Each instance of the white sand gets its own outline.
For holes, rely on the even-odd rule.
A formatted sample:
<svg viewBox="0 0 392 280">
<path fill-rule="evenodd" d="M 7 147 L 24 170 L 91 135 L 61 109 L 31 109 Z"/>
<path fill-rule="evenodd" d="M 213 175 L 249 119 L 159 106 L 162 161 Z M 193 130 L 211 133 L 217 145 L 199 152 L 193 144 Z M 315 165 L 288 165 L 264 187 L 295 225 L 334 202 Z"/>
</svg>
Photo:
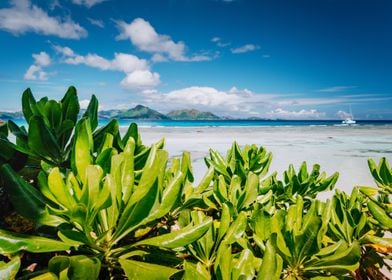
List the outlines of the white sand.
<svg viewBox="0 0 392 280">
<path fill-rule="evenodd" d="M 330 175 L 337 170 L 340 174 L 336 187 L 349 193 L 355 185 L 375 185 L 368 169 L 367 159 L 372 158 L 377 161 L 382 157 L 386 157 L 392 165 L 392 126 L 367 126 L 345 127 L 324 126 L 306 127 L 201 127 L 193 128 L 153 127 L 149 128 L 143 127 L 139 128 L 143 143 L 150 144 L 162 138 L 166 140 L 166 148 L 172 156 L 180 156 L 183 150 L 190 151 L 197 183 L 207 169 L 203 159 L 211 148 L 219 151 L 225 155 L 234 140 L 241 145 L 252 144 L 262 145 L 273 153 L 273 160 L 271 165 L 270 172 L 277 171 L 281 174 L 286 170 L 289 164 L 293 163 L 296 168 L 305 160 L 309 168 L 316 163 L 321 164 L 321 170 Z M 328 196 L 327 193 L 320 197 Z"/>
</svg>

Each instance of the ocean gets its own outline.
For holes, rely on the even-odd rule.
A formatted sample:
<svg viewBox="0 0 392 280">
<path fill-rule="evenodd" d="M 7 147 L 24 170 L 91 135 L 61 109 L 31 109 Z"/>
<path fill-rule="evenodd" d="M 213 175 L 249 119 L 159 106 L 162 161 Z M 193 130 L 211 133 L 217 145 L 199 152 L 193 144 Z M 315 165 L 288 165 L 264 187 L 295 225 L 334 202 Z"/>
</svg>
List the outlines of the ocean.
<svg viewBox="0 0 392 280">
<path fill-rule="evenodd" d="M 341 120 L 125 120 L 119 120 L 120 126 L 129 126 L 133 121 L 142 127 L 237 127 L 248 127 L 281 126 L 342 126 Z M 354 126 L 379 126 L 392 125 L 392 120 L 359 120 Z M 99 120 L 100 125 L 106 124 L 109 120 Z"/>
</svg>

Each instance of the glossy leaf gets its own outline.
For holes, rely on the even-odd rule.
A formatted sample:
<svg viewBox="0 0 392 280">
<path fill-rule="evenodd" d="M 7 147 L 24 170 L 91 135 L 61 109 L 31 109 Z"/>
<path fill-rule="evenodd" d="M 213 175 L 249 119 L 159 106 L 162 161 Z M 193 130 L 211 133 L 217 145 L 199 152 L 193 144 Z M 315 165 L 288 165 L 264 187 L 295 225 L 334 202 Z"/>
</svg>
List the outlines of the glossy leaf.
<svg viewBox="0 0 392 280">
<path fill-rule="evenodd" d="M 8 165 L 3 165 L 0 170 L 0 172 L 5 182 L 6 187 L 13 205 L 20 214 L 36 223 L 42 224 L 50 226 L 56 226 L 63 222 L 61 218 L 54 216 L 50 215 L 46 210 L 46 206 L 47 202 L 40 192 L 32 186 L 26 182 Z"/>
<path fill-rule="evenodd" d="M 92 164 L 92 160 L 93 144 L 90 122 L 88 119 L 85 118 L 78 122 L 76 127 L 74 144 L 72 152 L 72 156 L 71 163 L 74 173 L 78 175 L 82 183 L 86 183 L 86 170 L 87 166 Z"/>
<path fill-rule="evenodd" d="M 83 118 L 87 118 L 89 121 L 91 130 L 94 131 L 98 125 L 98 101 L 95 95 L 92 95 L 88 106 L 82 117 Z"/>
<path fill-rule="evenodd" d="M 28 144 L 30 148 L 39 155 L 44 158 L 48 160 L 52 161 L 56 163 L 61 163 L 62 159 L 61 151 L 56 138 L 52 131 L 46 126 L 44 121 L 41 116 L 33 116 L 30 118 L 29 127 Z"/>
<path fill-rule="evenodd" d="M 152 246 L 165 248 L 172 249 L 183 247 L 195 241 L 204 235 L 207 231 L 212 223 L 212 219 L 206 219 L 205 221 L 199 224 L 195 225 L 190 225 L 182 229 L 158 236 L 136 242 L 133 246 L 147 245 Z"/>
<path fill-rule="evenodd" d="M 170 278 L 174 274 L 178 272 L 178 270 L 165 266 L 155 264 L 147 263 L 126 259 L 119 258 L 119 262 L 126 275 L 128 279 L 132 279 L 149 280 L 153 279 L 160 280 L 158 279 L 166 280 Z"/>
<path fill-rule="evenodd" d="M 283 262 L 281 257 L 276 252 L 270 240 L 268 240 L 266 244 L 266 249 L 263 257 L 262 264 L 259 271 L 258 270 L 257 280 L 279 280 L 282 272 L 283 266 Z"/>
<path fill-rule="evenodd" d="M 5 231 L 0 229 L 0 254 L 15 254 L 21 251 L 26 251 L 35 253 L 52 252 L 69 250 L 71 246 L 70 245 L 58 240 L 37 236 L 28 235 Z"/>
</svg>

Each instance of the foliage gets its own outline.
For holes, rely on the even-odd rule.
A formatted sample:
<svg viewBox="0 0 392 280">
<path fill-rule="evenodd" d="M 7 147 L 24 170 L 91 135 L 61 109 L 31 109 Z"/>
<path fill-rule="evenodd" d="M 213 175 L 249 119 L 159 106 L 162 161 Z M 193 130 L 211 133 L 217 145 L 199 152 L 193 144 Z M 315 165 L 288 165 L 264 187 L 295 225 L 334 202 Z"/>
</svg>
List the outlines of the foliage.
<svg viewBox="0 0 392 280">
<path fill-rule="evenodd" d="M 111 120 L 104 126 L 98 126 L 98 100 L 93 96 L 86 111 L 81 115 L 75 87 L 70 87 L 63 98 L 58 102 L 44 97 L 37 102 L 29 89 L 24 92 L 22 98 L 23 113 L 29 128 L 17 126 L 12 120 L 0 126 L 0 187 L 5 189 L 15 211 L 30 221 L 34 227 L 27 232 L 17 233 L 5 228 L 0 229 L 0 279 L 7 279 L 232 279 L 387 279 L 380 269 L 390 269 L 387 262 L 392 251 L 392 241 L 388 236 L 392 227 L 391 205 L 392 171 L 386 159 L 382 158 L 378 165 L 371 159 L 368 163 L 377 187 L 360 186 L 354 188 L 351 194 L 338 191 L 326 202 L 317 199 L 317 193 L 333 189 L 338 177 L 337 173 L 327 176 L 316 163 L 309 171 L 305 162 L 296 170 L 292 164 L 279 178 L 277 173 L 267 174 L 273 157 L 265 148 L 252 145 L 233 144 L 225 157 L 211 149 L 206 159 L 207 171 L 199 183 L 194 186 L 190 154 L 185 151 L 181 158 L 169 158 L 162 140 L 150 146 L 143 145 L 136 124 L 131 124 L 124 136 L 120 135 L 118 120 Z M 9 132 L 15 136 L 15 141 L 9 140 Z M 32 258 L 38 265 L 36 270 L 32 265 Z"/>
</svg>

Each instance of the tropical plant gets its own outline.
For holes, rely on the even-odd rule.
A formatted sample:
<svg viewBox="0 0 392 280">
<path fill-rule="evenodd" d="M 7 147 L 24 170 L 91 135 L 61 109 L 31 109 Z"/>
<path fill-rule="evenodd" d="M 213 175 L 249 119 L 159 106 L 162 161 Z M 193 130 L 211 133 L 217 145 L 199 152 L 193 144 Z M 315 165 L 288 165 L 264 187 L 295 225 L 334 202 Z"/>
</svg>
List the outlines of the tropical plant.
<svg viewBox="0 0 392 280">
<path fill-rule="evenodd" d="M 179 271 L 174 267 L 180 263 L 171 249 L 185 246 L 201 237 L 209 228 L 212 221 L 208 219 L 201 223 L 190 225 L 177 231 L 170 232 L 170 227 L 161 220 L 173 207 L 181 195 L 185 176 L 181 170 L 181 165 L 171 166 L 169 175 L 167 169 L 168 153 L 162 150 L 159 143 L 152 146 L 144 166 L 141 170 L 135 170 L 135 139 L 131 136 L 122 153 L 114 153 L 111 147 L 105 147 L 98 155 L 94 165 L 92 136 L 89 118 L 84 118 L 77 125 L 71 162 L 72 170 L 62 173 L 60 167 L 53 167 L 46 173 L 42 170 L 38 177 L 40 191 L 24 181 L 8 164 L 2 167 L 1 172 L 15 207 L 20 213 L 38 224 L 54 227 L 57 237 L 20 236 L 5 232 L 1 234 L 3 238 L 0 242 L 1 254 L 15 254 L 25 250 L 33 253 L 71 250 L 70 254 L 63 253 L 51 259 L 45 277 L 66 275 L 70 280 L 79 277 L 86 279 L 95 279 L 100 275 L 114 276 L 121 268 L 128 277 L 142 279 L 149 278 L 158 272 L 164 279 Z M 170 256 L 167 266 L 162 266 L 162 259 L 166 259 Z M 153 262 L 155 258 L 161 260 L 160 265 Z M 47 243 L 51 246 L 44 248 Z"/>
<path fill-rule="evenodd" d="M 313 165 L 312 170 L 308 171 L 306 162 L 303 162 L 299 168 L 298 174 L 295 170 L 294 166 L 290 163 L 288 170 L 284 171 L 283 176 L 283 182 L 277 178 L 277 172 L 275 172 L 260 182 L 260 194 L 266 194 L 269 192 L 273 193 L 273 205 L 279 208 L 286 208 L 297 201 L 297 196 L 301 196 L 304 200 L 306 209 L 310 207 L 311 201 L 315 199 L 320 192 L 332 190 L 337 182 L 339 175 L 338 171 L 327 177 L 326 172 L 320 172 L 320 165 L 316 164 Z"/>
<path fill-rule="evenodd" d="M 324 203 L 319 201 L 313 201 L 306 213 L 304 210 L 304 202 L 301 196 L 298 196 L 296 202 L 290 206 L 287 212 L 281 209 L 271 216 L 261 209 L 254 217 L 254 237 L 261 250 L 265 252 L 262 266 L 264 272 L 266 267 L 270 267 L 271 279 L 308 279 L 315 277 L 347 276 L 357 268 L 359 264 L 360 252 L 360 245 L 355 241 L 350 244 L 343 240 L 331 243 L 325 240 L 326 234 L 332 211 L 331 202 Z M 274 257 L 275 252 L 278 256 Z"/>
</svg>

